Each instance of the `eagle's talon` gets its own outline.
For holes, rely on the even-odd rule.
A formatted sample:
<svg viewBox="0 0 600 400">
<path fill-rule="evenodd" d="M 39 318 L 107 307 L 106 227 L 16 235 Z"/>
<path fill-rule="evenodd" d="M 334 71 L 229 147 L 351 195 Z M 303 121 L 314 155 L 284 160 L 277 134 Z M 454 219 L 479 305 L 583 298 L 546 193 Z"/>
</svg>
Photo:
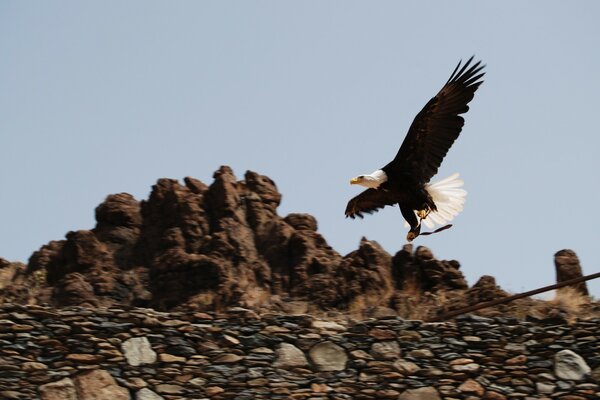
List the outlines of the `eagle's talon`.
<svg viewBox="0 0 600 400">
<path fill-rule="evenodd" d="M 427 207 L 425 209 L 419 210 L 417 211 L 417 215 L 421 220 L 426 219 L 430 212 L 431 212 L 431 208 Z"/>
</svg>

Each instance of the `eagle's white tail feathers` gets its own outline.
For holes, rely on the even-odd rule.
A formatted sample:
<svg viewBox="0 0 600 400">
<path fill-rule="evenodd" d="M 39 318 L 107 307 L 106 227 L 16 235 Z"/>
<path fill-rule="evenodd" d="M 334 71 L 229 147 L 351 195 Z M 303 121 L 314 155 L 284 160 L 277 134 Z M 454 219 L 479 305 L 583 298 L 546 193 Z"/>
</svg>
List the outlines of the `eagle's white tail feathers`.
<svg viewBox="0 0 600 400">
<path fill-rule="evenodd" d="M 450 176 L 439 181 L 426 185 L 426 189 L 431 196 L 438 210 L 430 213 L 422 222 L 426 227 L 430 229 L 437 225 L 444 225 L 451 221 L 454 217 L 460 213 L 463 209 L 467 193 L 463 188 L 464 182 L 460 179 L 458 173 L 455 173 Z M 405 222 L 405 226 L 408 227 L 408 223 Z"/>
</svg>

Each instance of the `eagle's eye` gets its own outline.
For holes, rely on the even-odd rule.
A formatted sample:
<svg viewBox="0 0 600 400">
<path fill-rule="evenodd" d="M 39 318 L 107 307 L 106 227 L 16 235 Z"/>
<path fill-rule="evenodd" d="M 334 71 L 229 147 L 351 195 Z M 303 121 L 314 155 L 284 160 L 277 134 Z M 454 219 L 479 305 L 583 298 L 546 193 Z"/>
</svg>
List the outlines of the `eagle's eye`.
<svg viewBox="0 0 600 400">
<path fill-rule="evenodd" d="M 359 177 L 358 175 L 358 179 L 364 179 L 364 175 L 360 175 Z"/>
</svg>

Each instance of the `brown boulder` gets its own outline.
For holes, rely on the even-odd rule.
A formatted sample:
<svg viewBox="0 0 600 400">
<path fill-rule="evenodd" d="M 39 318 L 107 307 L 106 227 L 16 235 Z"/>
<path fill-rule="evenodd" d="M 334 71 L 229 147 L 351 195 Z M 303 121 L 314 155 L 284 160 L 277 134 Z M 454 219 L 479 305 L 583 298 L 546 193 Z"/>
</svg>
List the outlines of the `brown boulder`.
<svg viewBox="0 0 600 400">
<path fill-rule="evenodd" d="M 431 291 L 433 292 L 447 290 L 467 289 L 468 285 L 461 271 L 459 262 L 454 260 L 437 260 L 429 249 L 423 246 L 419 246 L 414 253 L 412 244 L 407 244 L 393 257 L 392 264 L 393 275 L 396 287 L 401 290 Z"/>
<path fill-rule="evenodd" d="M 74 378 L 74 385 L 79 399 L 84 400 L 101 400 L 105 399 L 120 400 L 130 400 L 129 390 L 118 385 L 115 380 L 107 371 L 96 369 L 81 373 Z"/>
<path fill-rule="evenodd" d="M 104 243 L 112 253 L 112 257 L 115 264 L 121 268 L 129 267 L 131 264 L 135 264 L 134 251 L 139 238 L 142 221 L 140 210 L 140 204 L 130 195 L 126 193 L 119 193 L 121 194 L 109 195 L 96 209 L 96 217 L 97 223 L 93 231 L 98 240 Z"/>
<path fill-rule="evenodd" d="M 338 293 L 339 301 L 331 306 L 337 306 L 348 307 L 355 311 L 388 304 L 394 289 L 391 276 L 392 258 L 377 242 L 362 238 L 358 249 L 345 256 L 342 262 L 335 271 L 334 279 L 331 283 L 331 290 Z"/>
<path fill-rule="evenodd" d="M 65 240 L 61 240 L 59 241 L 52 241 L 47 244 L 42 246 L 39 250 L 33 253 L 29 259 L 28 266 L 27 265 L 28 272 L 33 272 L 39 270 L 59 269 L 62 263 L 61 252 L 65 242 Z"/>
<path fill-rule="evenodd" d="M 564 249 L 557 252 L 554 256 L 554 260 L 556 271 L 556 281 L 559 283 L 572 279 L 578 278 L 583 276 L 583 274 L 578 257 L 574 251 L 568 249 Z M 581 294 L 585 296 L 589 295 L 586 282 L 582 282 L 577 284 L 568 286 L 574 289 Z"/>
</svg>

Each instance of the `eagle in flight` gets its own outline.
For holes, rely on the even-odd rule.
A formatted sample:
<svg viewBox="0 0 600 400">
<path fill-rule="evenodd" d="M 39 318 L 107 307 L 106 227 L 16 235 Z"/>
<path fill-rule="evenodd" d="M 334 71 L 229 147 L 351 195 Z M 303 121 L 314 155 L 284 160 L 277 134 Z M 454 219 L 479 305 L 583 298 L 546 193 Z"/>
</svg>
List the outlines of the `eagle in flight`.
<svg viewBox="0 0 600 400">
<path fill-rule="evenodd" d="M 370 174 L 359 175 L 351 179 L 350 183 L 360 185 L 368 188 L 348 202 L 345 213 L 346 217 L 363 217 L 364 213 L 373 213 L 386 206 L 398 204 L 404 218 L 410 227 L 407 237 L 409 242 L 415 239 L 420 233 L 422 222 L 430 229 L 436 224 L 442 225 L 450 221 L 462 210 L 466 195 L 462 181 L 457 173 L 437 182 L 429 183 L 430 179 L 437 173 L 443 159 L 454 142 L 458 138 L 465 121 L 460 115 L 466 113 L 469 109 L 468 105 L 482 81 L 484 65 L 480 61 L 472 64 L 473 56 L 465 64 L 459 63 L 444 86 L 425 106 L 417 115 L 412 123 L 404 140 L 394 159 L 386 165 Z M 437 231 L 451 226 L 447 225 Z"/>
</svg>

